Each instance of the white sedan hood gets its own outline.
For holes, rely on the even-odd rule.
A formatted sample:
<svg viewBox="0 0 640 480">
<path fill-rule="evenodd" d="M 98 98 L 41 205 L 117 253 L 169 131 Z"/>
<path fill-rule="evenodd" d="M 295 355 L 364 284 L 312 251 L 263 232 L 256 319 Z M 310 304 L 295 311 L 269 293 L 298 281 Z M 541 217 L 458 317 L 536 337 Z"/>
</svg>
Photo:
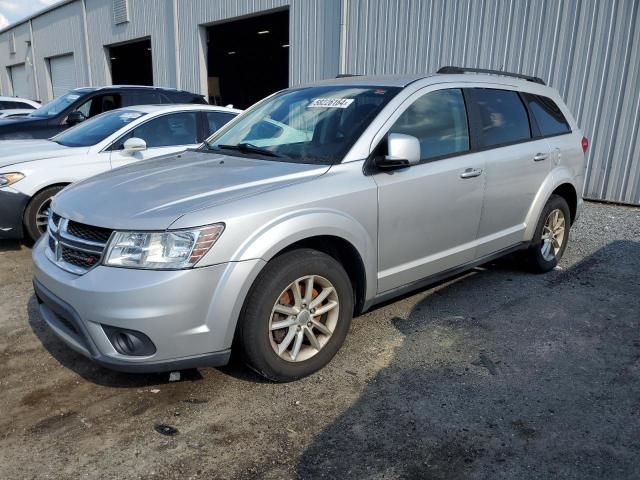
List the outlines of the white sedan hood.
<svg viewBox="0 0 640 480">
<path fill-rule="evenodd" d="M 51 158 L 66 156 L 84 151 L 88 151 L 88 147 L 67 147 L 48 140 L 34 139 L 36 140 L 8 140 L 0 141 L 0 168 L 20 163 Z"/>
</svg>

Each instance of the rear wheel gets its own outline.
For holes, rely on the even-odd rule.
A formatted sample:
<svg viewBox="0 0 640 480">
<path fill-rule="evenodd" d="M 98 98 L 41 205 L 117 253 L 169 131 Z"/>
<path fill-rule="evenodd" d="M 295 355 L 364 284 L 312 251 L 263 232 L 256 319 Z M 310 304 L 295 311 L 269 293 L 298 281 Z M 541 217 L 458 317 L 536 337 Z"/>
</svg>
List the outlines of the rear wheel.
<svg viewBox="0 0 640 480">
<path fill-rule="evenodd" d="M 320 369 L 330 361 L 342 345 L 349 328 L 353 312 L 353 292 L 349 278 L 343 267 L 332 257 L 313 249 L 301 249 L 286 253 L 273 259 L 264 269 L 254 283 L 247 298 L 240 321 L 237 338 L 246 363 L 253 369 L 270 380 L 284 382 L 304 377 Z"/>
<path fill-rule="evenodd" d="M 49 213 L 53 197 L 65 187 L 63 186 L 53 186 L 45 189 L 36 194 L 31 200 L 25 210 L 24 217 L 24 225 L 26 234 L 29 239 L 34 242 L 44 233 L 46 232 Z"/>
<path fill-rule="evenodd" d="M 532 271 L 543 273 L 554 269 L 562 257 L 568 242 L 571 219 L 569 207 L 565 199 L 557 195 L 552 195 L 543 209 L 530 246 L 523 255 L 528 266 Z"/>
</svg>

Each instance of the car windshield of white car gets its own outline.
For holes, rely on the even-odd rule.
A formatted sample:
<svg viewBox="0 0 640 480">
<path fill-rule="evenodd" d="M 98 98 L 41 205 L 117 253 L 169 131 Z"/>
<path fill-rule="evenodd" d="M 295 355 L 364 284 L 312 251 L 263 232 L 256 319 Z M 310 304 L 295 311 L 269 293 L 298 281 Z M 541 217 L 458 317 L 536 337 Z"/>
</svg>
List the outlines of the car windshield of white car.
<svg viewBox="0 0 640 480">
<path fill-rule="evenodd" d="M 340 162 L 364 130 L 400 89 L 395 87 L 357 86 L 340 85 L 304 88 L 283 91 L 260 102 L 240 116 L 229 128 L 224 128 L 209 138 L 206 145 L 211 150 L 232 155 L 254 157 L 275 161 L 321 164 L 331 164 Z"/>
<path fill-rule="evenodd" d="M 128 110 L 112 110 L 96 116 L 77 125 L 59 134 L 51 139 L 58 144 L 70 147 L 85 147 L 95 145 L 135 120 L 145 115 L 145 113 L 139 111 L 126 109 Z"/>
</svg>

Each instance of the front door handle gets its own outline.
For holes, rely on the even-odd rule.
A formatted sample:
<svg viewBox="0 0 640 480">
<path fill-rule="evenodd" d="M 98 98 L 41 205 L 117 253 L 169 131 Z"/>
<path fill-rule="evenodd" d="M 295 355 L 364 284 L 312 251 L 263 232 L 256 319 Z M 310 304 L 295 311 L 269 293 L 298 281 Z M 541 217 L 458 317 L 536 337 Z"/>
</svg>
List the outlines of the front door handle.
<svg viewBox="0 0 640 480">
<path fill-rule="evenodd" d="M 537 153 L 533 158 L 533 160 L 537 162 L 539 161 L 543 161 L 547 159 L 549 155 L 546 153 Z"/>
<path fill-rule="evenodd" d="M 477 177 L 481 175 L 483 170 L 481 169 L 467 168 L 460 174 L 460 178 L 465 179 Z"/>
</svg>

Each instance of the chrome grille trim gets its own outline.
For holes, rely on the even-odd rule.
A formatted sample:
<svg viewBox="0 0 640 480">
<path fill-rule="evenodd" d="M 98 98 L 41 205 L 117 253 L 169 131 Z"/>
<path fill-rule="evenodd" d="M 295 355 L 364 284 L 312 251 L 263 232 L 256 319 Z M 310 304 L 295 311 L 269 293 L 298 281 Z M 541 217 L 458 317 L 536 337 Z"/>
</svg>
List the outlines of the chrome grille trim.
<svg viewBox="0 0 640 480">
<path fill-rule="evenodd" d="M 108 242 L 108 241 L 104 243 L 100 242 L 93 241 L 81 238 L 70 234 L 66 229 L 66 224 L 65 226 L 65 230 L 60 231 L 59 234 L 60 238 L 71 242 L 97 247 L 98 253 L 101 253 L 104 248 Z M 74 247 L 76 246 L 71 244 L 70 247 Z"/>
</svg>

